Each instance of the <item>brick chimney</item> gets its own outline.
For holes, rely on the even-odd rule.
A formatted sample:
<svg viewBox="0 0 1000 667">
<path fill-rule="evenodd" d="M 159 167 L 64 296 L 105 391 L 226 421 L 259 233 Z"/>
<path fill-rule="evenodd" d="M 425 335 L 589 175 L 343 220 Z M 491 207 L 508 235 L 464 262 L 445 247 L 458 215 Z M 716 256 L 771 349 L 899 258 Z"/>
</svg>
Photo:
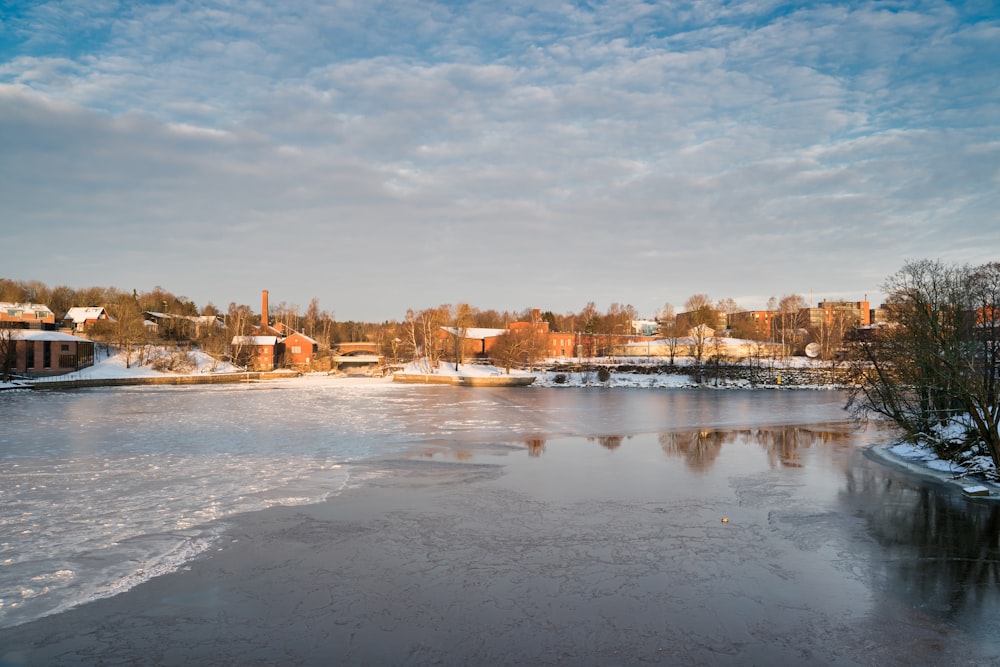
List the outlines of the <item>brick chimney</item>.
<svg viewBox="0 0 1000 667">
<path fill-rule="evenodd" d="M 265 329 L 268 325 L 269 312 L 268 297 L 268 290 L 263 290 L 262 293 L 261 327 Z"/>
</svg>

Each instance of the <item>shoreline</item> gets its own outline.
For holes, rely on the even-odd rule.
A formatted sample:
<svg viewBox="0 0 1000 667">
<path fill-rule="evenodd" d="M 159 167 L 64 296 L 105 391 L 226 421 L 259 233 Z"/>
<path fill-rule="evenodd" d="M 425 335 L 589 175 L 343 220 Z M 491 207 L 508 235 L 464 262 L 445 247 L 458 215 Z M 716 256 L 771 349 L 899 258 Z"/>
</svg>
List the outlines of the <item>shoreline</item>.
<svg viewBox="0 0 1000 667">
<path fill-rule="evenodd" d="M 933 481 L 949 487 L 956 488 L 969 500 L 993 501 L 1000 501 L 1000 484 L 983 479 L 976 478 L 972 479 L 962 477 L 954 473 L 934 469 L 913 459 L 902 456 L 890 450 L 901 443 L 897 441 L 887 441 L 874 444 L 866 449 L 866 455 L 882 464 L 904 471 L 918 478 Z M 982 487 L 988 490 L 988 495 L 972 495 L 965 492 L 966 488 Z"/>
</svg>

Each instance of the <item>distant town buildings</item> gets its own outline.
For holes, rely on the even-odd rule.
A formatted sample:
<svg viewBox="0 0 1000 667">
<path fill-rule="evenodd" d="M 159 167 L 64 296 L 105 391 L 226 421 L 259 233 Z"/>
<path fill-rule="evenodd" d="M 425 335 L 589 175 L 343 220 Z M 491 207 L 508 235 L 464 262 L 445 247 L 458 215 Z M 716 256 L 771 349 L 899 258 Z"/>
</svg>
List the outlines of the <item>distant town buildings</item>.
<svg viewBox="0 0 1000 667">
<path fill-rule="evenodd" d="M 510 333 L 529 338 L 532 357 L 556 360 L 608 356 L 684 356 L 711 337 L 719 355 L 725 347 L 731 355 L 745 355 L 761 349 L 760 344 L 781 344 L 783 353 L 800 353 L 818 331 L 836 330 L 842 333 L 886 321 L 883 309 L 873 309 L 868 301 L 828 301 L 793 311 L 753 310 L 730 313 L 707 306 L 693 312 L 683 312 L 668 320 L 635 319 L 613 323 L 613 332 L 550 330 L 555 320 L 543 320 L 538 309 L 531 311 L 529 320 L 512 322 L 506 328 L 442 327 L 440 346 L 456 357 L 460 347 L 462 359 L 489 359 L 504 336 Z M 84 338 L 98 324 L 112 325 L 114 321 L 106 308 L 99 306 L 72 307 L 59 319 L 45 304 L 0 302 L 0 330 L 14 330 L 16 335 L 7 334 L 6 356 L 8 368 L 23 374 L 52 374 L 74 370 L 93 363 L 93 343 Z M 282 323 L 269 321 L 268 291 L 263 289 L 259 325 L 244 321 L 242 328 L 232 329 L 217 315 L 184 315 L 151 311 L 142 312 L 148 336 L 181 342 L 200 340 L 206 335 L 227 332 L 230 336 L 216 354 L 229 354 L 234 363 L 253 370 L 269 370 L 284 367 L 306 370 L 315 368 L 321 351 L 315 339 Z M 396 361 L 402 340 L 395 338 L 382 351 L 380 342 L 364 341 L 323 353 L 326 368 L 338 364 L 348 366 L 381 363 L 383 353 Z M 721 339 L 752 341 L 737 345 L 720 343 Z M 712 353 L 699 348 L 698 355 Z"/>
</svg>

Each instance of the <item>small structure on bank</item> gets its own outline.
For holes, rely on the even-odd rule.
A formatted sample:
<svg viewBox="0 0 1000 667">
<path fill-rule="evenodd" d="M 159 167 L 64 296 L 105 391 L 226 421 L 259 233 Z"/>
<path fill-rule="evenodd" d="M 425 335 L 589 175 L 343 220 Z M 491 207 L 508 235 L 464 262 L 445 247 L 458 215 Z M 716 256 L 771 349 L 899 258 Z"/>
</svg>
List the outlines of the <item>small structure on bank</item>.
<svg viewBox="0 0 1000 667">
<path fill-rule="evenodd" d="M 436 369 L 429 368 L 422 359 L 406 365 L 402 370 L 393 374 L 393 381 L 414 384 L 445 384 L 475 387 L 505 387 L 528 386 L 536 380 L 537 375 L 513 369 L 509 375 L 502 369 L 492 366 L 459 364 L 456 370 L 456 363 L 440 361 Z"/>
<path fill-rule="evenodd" d="M 58 331 L 27 329 L 14 329 L 1 332 L 7 358 L 5 364 L 9 373 L 39 377 L 54 376 L 76 371 L 94 364 L 94 343 L 89 340 Z"/>
</svg>

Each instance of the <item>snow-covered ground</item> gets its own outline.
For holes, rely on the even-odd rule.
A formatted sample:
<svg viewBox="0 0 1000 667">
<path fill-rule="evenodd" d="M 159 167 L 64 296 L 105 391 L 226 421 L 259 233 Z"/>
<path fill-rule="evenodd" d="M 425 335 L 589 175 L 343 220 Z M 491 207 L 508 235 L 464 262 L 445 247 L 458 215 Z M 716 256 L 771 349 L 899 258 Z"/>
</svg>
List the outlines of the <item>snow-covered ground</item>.
<svg viewBox="0 0 1000 667">
<path fill-rule="evenodd" d="M 435 370 L 431 370 L 426 360 L 416 360 L 405 365 L 401 372 L 409 374 L 430 374 L 452 377 L 464 376 L 469 377 L 490 377 L 507 374 L 505 369 L 490 365 L 478 364 L 456 364 L 451 362 L 439 361 Z M 529 376 L 535 374 L 517 369 L 511 369 L 510 376 Z"/>
<path fill-rule="evenodd" d="M 948 424 L 936 427 L 924 443 L 891 443 L 881 448 L 880 454 L 888 454 L 911 469 L 915 467 L 926 471 L 941 479 L 952 480 L 962 484 L 963 488 L 969 488 L 970 484 L 974 486 L 981 486 L 984 479 L 989 480 L 988 485 L 992 496 L 1000 498 L 1000 485 L 998 481 L 996 468 L 990 456 L 983 454 L 970 455 L 958 461 L 942 459 L 934 450 L 929 442 L 934 441 L 945 443 L 964 443 L 968 426 L 958 417 Z"/>
<path fill-rule="evenodd" d="M 227 362 L 221 362 L 202 352 L 197 350 L 187 351 L 185 368 L 176 372 L 159 371 L 154 368 L 155 362 L 159 357 L 172 354 L 170 349 L 156 349 L 141 366 L 133 357 L 131 365 L 127 366 L 125 353 L 119 352 L 104 353 L 104 348 L 98 348 L 94 365 L 70 373 L 43 378 L 47 381 L 64 381 L 88 379 L 113 379 L 133 377 L 152 377 L 161 376 L 235 372 L 241 369 Z M 0 383 L 0 389 L 22 387 L 31 382 L 16 382 Z"/>
</svg>

